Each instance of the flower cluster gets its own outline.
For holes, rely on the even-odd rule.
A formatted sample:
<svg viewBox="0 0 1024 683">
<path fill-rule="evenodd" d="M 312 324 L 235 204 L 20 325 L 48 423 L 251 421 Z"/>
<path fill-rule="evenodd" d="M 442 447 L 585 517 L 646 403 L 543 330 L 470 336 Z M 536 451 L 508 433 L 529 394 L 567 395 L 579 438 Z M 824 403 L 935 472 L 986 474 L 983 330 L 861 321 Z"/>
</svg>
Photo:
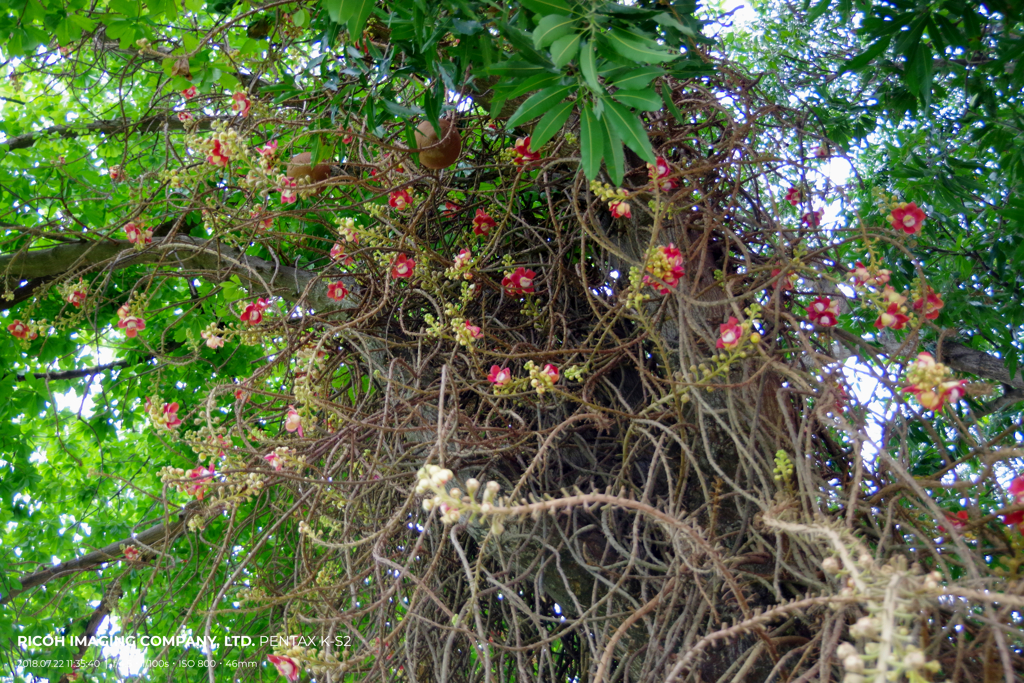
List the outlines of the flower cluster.
<svg viewBox="0 0 1024 683">
<path fill-rule="evenodd" d="M 512 163 L 518 166 L 526 166 L 538 161 L 541 157 L 540 151 L 536 152 L 530 150 L 531 142 L 531 135 L 524 138 L 518 138 L 514 146 L 514 154 Z"/>
<path fill-rule="evenodd" d="M 784 200 L 791 204 L 794 207 L 799 205 L 803 198 L 803 194 L 801 190 L 796 187 L 790 187 L 785 195 Z"/>
<path fill-rule="evenodd" d="M 881 295 L 882 303 L 879 307 L 881 312 L 873 325 L 878 329 L 889 328 L 895 330 L 902 330 L 910 320 L 905 304 L 907 297 L 897 292 L 887 284 Z"/>
<path fill-rule="evenodd" d="M 806 308 L 806 312 L 809 319 L 812 323 L 824 327 L 828 327 L 835 326 L 838 322 L 838 301 L 834 301 L 827 297 L 818 296 Z"/>
<path fill-rule="evenodd" d="M 39 324 L 31 322 L 25 323 L 19 319 L 15 319 L 12 323 L 7 326 L 8 331 L 16 338 L 26 341 L 34 340 L 38 337 L 41 330 Z"/>
<path fill-rule="evenodd" d="M 672 242 L 668 246 L 654 247 L 648 252 L 643 282 L 651 286 L 660 293 L 667 294 L 671 288 L 675 288 L 685 272 L 682 254 Z"/>
<path fill-rule="evenodd" d="M 166 403 L 157 398 L 147 398 L 145 406 L 145 410 L 154 426 L 159 429 L 168 430 L 172 430 L 178 427 L 182 422 L 178 416 L 179 404 L 176 402 L 170 403 Z"/>
<path fill-rule="evenodd" d="M 510 295 L 516 296 L 535 292 L 534 281 L 536 274 L 532 269 L 527 269 L 523 267 L 518 267 L 514 271 L 506 273 L 502 280 L 502 286 Z"/>
<path fill-rule="evenodd" d="M 359 244 L 359 238 L 358 227 L 352 217 L 342 217 L 337 220 L 337 230 L 339 235 L 344 241 Z"/>
<path fill-rule="evenodd" d="M 294 458 L 295 453 L 294 449 L 282 446 L 275 449 L 263 458 L 275 471 L 280 471 L 283 467 L 287 466 L 288 462 Z"/>
<path fill-rule="evenodd" d="M 877 266 L 867 267 L 860 261 L 856 261 L 854 267 L 851 271 L 849 277 L 855 285 L 859 287 L 868 286 L 880 287 L 888 283 L 891 275 L 891 271 L 884 269 L 878 269 Z"/>
<path fill-rule="evenodd" d="M 129 222 L 125 227 L 126 237 L 129 243 L 140 249 L 146 245 L 152 243 L 153 233 L 151 229 L 141 224 L 133 222 Z"/>
<path fill-rule="evenodd" d="M 277 165 L 277 154 L 279 146 L 277 140 L 271 140 L 264 145 L 255 149 L 259 157 L 259 162 L 261 167 L 268 172 L 274 169 Z"/>
<path fill-rule="evenodd" d="M 559 372 L 556 366 L 550 364 L 546 364 L 540 369 L 533 361 L 527 361 L 524 368 L 529 372 L 530 386 L 534 388 L 539 396 L 554 389 L 554 384 L 558 382 L 559 378 Z"/>
<path fill-rule="evenodd" d="M 88 286 L 81 277 L 77 282 L 68 281 L 59 287 L 59 291 L 63 300 L 67 303 L 77 308 L 81 307 L 87 298 L 88 294 Z"/>
<path fill-rule="evenodd" d="M 660 191 L 665 192 L 675 189 L 678 185 L 678 181 L 670 177 L 672 171 L 667 161 L 664 157 L 658 156 L 655 164 L 647 164 L 650 180 Z"/>
<path fill-rule="evenodd" d="M 215 350 L 224 346 L 225 340 L 221 330 L 216 323 L 210 323 L 200 334 L 205 343 L 208 348 Z"/>
<path fill-rule="evenodd" d="M 908 235 L 915 235 L 921 232 L 926 215 L 914 202 L 909 203 L 897 203 L 892 209 L 890 213 L 887 217 L 888 222 L 897 230 L 901 230 Z"/>
<path fill-rule="evenodd" d="M 460 279 L 470 280 L 474 277 L 471 271 L 475 263 L 472 253 L 469 249 L 463 248 L 459 252 L 455 257 L 452 266 L 446 270 L 446 276 L 451 280 Z"/>
<path fill-rule="evenodd" d="M 601 183 L 595 180 L 590 183 L 590 190 L 603 201 L 607 202 L 609 210 L 615 218 L 631 218 L 631 207 L 627 200 L 629 194 L 627 190 L 620 188 L 616 189 L 607 184 Z"/>
<path fill-rule="evenodd" d="M 907 379 L 910 384 L 904 389 L 905 393 L 913 394 L 924 409 L 938 411 L 947 403 L 955 403 L 962 399 L 966 393 L 966 380 L 955 380 L 949 379 L 951 372 L 947 366 L 937 362 L 930 353 L 922 352 L 908 371 Z"/>
</svg>

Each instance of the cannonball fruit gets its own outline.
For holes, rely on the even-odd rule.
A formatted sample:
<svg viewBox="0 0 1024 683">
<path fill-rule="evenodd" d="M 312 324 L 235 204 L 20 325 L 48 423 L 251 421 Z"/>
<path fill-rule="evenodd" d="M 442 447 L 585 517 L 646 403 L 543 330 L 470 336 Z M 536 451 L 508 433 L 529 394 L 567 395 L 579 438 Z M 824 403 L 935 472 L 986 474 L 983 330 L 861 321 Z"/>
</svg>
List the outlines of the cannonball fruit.
<svg viewBox="0 0 1024 683">
<path fill-rule="evenodd" d="M 431 169 L 442 169 L 450 166 L 458 160 L 461 152 L 462 142 L 460 133 L 450 120 L 443 119 L 439 122 L 443 137 L 440 144 L 435 147 L 419 152 L 420 163 L 425 167 Z M 438 137 L 431 123 L 425 120 L 419 124 L 415 133 L 415 137 L 417 148 L 421 149 L 434 146 L 438 141 Z"/>
<path fill-rule="evenodd" d="M 312 156 L 310 152 L 303 152 L 292 157 L 288 164 L 286 174 L 290 178 L 298 180 L 306 177 L 310 177 L 312 183 L 317 183 L 325 180 L 331 176 L 329 163 L 321 162 L 314 166 L 311 165 Z"/>
</svg>

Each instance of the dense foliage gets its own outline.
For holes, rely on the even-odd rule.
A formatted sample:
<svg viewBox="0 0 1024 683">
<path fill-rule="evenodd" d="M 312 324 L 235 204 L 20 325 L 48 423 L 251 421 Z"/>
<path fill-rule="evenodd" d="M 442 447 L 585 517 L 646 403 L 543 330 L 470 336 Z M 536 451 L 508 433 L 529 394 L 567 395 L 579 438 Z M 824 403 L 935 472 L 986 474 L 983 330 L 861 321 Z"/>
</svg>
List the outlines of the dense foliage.
<svg viewBox="0 0 1024 683">
<path fill-rule="evenodd" d="M 1024 453 L 1021 449 L 1024 205 L 1021 201 L 1020 22 L 1011 5 L 956 2 L 758 3 L 758 20 L 737 26 L 688 0 L 624 4 L 572 0 L 243 3 L 228 0 L 57 2 L 26 0 L 3 7 L 0 46 L 8 79 L 1 88 L 0 251 L 5 322 L 0 437 L 0 627 L 4 681 L 146 680 L 657 681 L 1012 681 L 1024 671 Z M 145 666 L 112 662 L 137 647 Z M 91 637 L 131 639 L 112 650 Z"/>
</svg>

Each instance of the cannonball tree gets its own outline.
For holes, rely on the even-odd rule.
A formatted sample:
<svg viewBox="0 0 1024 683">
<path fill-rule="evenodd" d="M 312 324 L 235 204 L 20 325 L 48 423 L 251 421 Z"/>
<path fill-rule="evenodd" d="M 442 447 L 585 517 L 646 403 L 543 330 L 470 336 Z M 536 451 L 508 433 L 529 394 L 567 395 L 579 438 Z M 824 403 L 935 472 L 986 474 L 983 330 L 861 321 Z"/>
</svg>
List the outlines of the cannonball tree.
<svg viewBox="0 0 1024 683">
<path fill-rule="evenodd" d="M 37 1 L 4 8 L 1 160 L 4 418 L 0 425 L 0 632 L 6 681 L 134 680 L 443 681 L 1012 681 L 1020 675 L 1024 497 L 1019 359 L 1022 234 L 1013 70 L 1018 20 L 1009 6 L 938 3 L 894 10 L 883 4 L 758 5 L 758 19 L 737 27 L 695 2 L 471 1 L 69 2 Z"/>
</svg>

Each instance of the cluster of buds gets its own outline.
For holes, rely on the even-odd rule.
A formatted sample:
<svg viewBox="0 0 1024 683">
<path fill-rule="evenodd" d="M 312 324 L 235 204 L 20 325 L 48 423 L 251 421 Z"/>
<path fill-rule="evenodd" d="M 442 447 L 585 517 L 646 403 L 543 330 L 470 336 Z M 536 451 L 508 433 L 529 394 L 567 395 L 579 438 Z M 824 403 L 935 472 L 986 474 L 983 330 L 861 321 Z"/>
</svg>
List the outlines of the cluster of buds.
<svg viewBox="0 0 1024 683">
<path fill-rule="evenodd" d="M 773 476 L 775 481 L 784 482 L 789 482 L 793 476 L 794 470 L 794 466 L 786 451 L 781 449 L 776 452 L 774 459 L 775 463 L 775 467 L 773 471 Z"/>
<path fill-rule="evenodd" d="M 136 249 L 141 249 L 152 242 L 153 233 L 152 229 L 142 224 L 133 221 L 125 224 L 125 231 L 128 242 L 134 245 Z"/>
<path fill-rule="evenodd" d="M 620 188 L 614 188 L 610 185 L 595 180 L 590 183 L 590 190 L 601 200 L 607 202 L 609 210 L 615 218 L 631 218 L 631 207 L 627 200 L 629 194 L 627 190 Z"/>
<path fill-rule="evenodd" d="M 868 667 L 866 661 L 878 659 L 880 647 L 878 641 L 880 625 L 875 617 L 863 617 L 850 628 L 851 636 L 868 641 L 864 647 L 864 653 L 859 652 L 856 646 L 849 642 L 842 642 L 836 651 L 845 671 L 843 683 L 863 683 L 874 677 L 875 670 Z M 888 680 L 899 680 L 901 675 L 906 674 L 909 680 L 931 680 L 931 674 L 937 673 L 941 668 L 939 662 L 929 661 L 923 651 L 915 645 L 904 642 L 909 639 L 904 627 L 896 634 L 894 652 L 899 658 L 889 663 Z"/>
<path fill-rule="evenodd" d="M 217 323 L 211 322 L 200 334 L 207 347 L 215 350 L 224 346 L 225 342 L 225 335 L 231 333 L 218 327 Z"/>
<path fill-rule="evenodd" d="M 475 518 L 491 517 L 491 528 L 493 533 L 500 534 L 505 531 L 500 516 L 495 514 L 495 508 L 503 506 L 505 501 L 497 497 L 501 485 L 492 480 L 483 485 L 473 477 L 465 482 L 465 492 L 455 487 L 448 489 L 447 485 L 454 479 L 452 471 L 429 464 L 417 471 L 417 484 L 414 493 L 421 495 L 432 492 L 435 496 L 423 499 L 422 508 L 428 512 L 436 508 L 440 513 L 442 522 L 446 524 L 456 524 L 465 515 L 471 521 Z M 477 494 L 483 489 L 478 503 Z"/>
<path fill-rule="evenodd" d="M 337 231 L 341 239 L 352 244 L 359 244 L 359 230 L 357 225 L 352 217 L 342 217 L 337 220 Z"/>
<path fill-rule="evenodd" d="M 877 329 L 890 328 L 894 330 L 902 330 L 910 320 L 908 309 L 905 305 L 907 298 L 906 294 L 897 293 L 890 285 L 886 285 L 881 294 L 873 299 L 875 304 L 879 311 L 879 315 L 874 324 Z"/>
<path fill-rule="evenodd" d="M 182 423 L 177 414 L 180 405 L 176 402 L 170 403 L 165 403 L 158 397 L 154 398 L 150 397 L 146 399 L 145 410 L 154 426 L 159 429 L 168 430 L 174 429 Z"/>
<path fill-rule="evenodd" d="M 451 280 L 463 279 L 472 281 L 473 277 L 472 269 L 475 265 L 475 260 L 472 253 L 469 249 L 462 248 L 453 261 L 453 265 L 445 271 L 446 277 Z"/>
<path fill-rule="evenodd" d="M 243 146 L 244 142 L 235 130 L 228 127 L 226 123 L 214 122 L 211 126 L 214 132 L 211 137 L 204 139 L 197 139 L 195 146 L 198 153 L 206 158 L 207 163 L 215 167 L 224 168 L 233 158 L 245 157 Z"/>
<path fill-rule="evenodd" d="M 874 265 L 867 267 L 860 261 L 856 261 L 854 267 L 850 273 L 849 278 L 856 287 L 881 287 L 885 285 L 889 282 L 891 275 L 891 271 L 887 269 L 880 269 Z"/>
<path fill-rule="evenodd" d="M 559 379 L 559 372 L 557 367 L 551 364 L 545 364 L 542 369 L 536 365 L 533 361 L 527 361 L 523 368 L 528 371 L 530 386 L 540 395 L 552 390 Z"/>
<path fill-rule="evenodd" d="M 282 446 L 276 448 L 268 454 L 264 456 L 264 460 L 276 471 L 280 471 L 285 467 L 295 465 L 295 453 L 294 449 Z"/>
<path fill-rule="evenodd" d="M 63 301 L 77 308 L 81 307 L 87 298 L 88 294 L 88 286 L 81 277 L 77 282 L 67 281 L 58 288 L 60 294 Z"/>
<path fill-rule="evenodd" d="M 483 338 L 483 333 L 480 327 L 471 324 L 470 322 L 460 318 L 457 318 L 452 321 L 451 326 L 457 342 L 461 345 L 471 349 L 476 341 Z"/>
<path fill-rule="evenodd" d="M 675 288 L 685 273 L 682 252 L 671 242 L 666 246 L 654 247 L 650 249 L 647 255 L 645 271 L 643 282 L 648 284 L 661 294 L 668 294 L 671 288 Z"/>
<path fill-rule="evenodd" d="M 904 389 L 905 393 L 913 394 L 924 409 L 938 411 L 947 403 L 955 403 L 962 399 L 966 393 L 966 380 L 955 380 L 949 379 L 951 372 L 947 366 L 936 361 L 930 353 L 922 352 L 908 371 L 907 378 L 910 385 Z"/>
</svg>

